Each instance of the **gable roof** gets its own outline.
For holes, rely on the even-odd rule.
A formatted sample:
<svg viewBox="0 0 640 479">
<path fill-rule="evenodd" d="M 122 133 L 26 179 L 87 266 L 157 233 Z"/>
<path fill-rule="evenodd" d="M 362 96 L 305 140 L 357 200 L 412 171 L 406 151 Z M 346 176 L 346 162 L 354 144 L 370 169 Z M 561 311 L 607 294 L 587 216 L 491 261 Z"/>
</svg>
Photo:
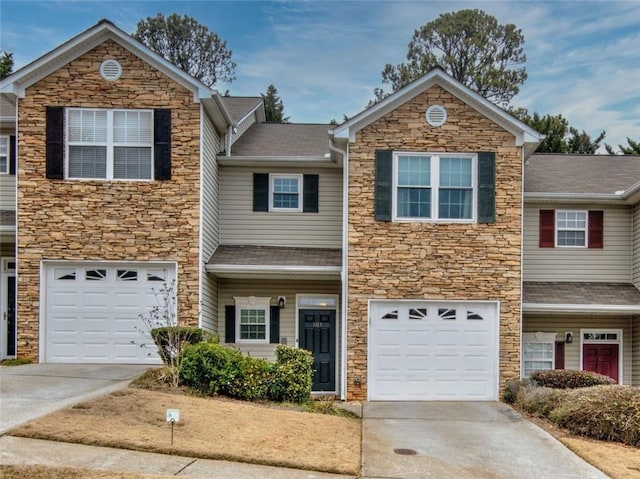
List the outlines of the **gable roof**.
<svg viewBox="0 0 640 479">
<path fill-rule="evenodd" d="M 337 139 L 346 139 L 350 142 L 355 141 L 355 134 L 368 125 L 435 85 L 439 86 L 470 106 L 515 136 L 517 146 L 523 146 L 527 156 L 531 154 L 544 136 L 473 91 L 449 75 L 439 68 L 435 68 L 425 75 L 418 79 L 340 125 L 331 130 L 330 134 Z"/>
<path fill-rule="evenodd" d="M 0 93 L 23 98 L 27 88 L 107 40 L 112 40 L 133 54 L 154 67 L 194 94 L 194 102 L 205 102 L 205 110 L 212 115 L 219 127 L 224 123 L 233 124 L 233 120 L 218 92 L 209 88 L 201 82 L 177 67 L 116 26 L 109 20 L 103 19 L 93 26 L 62 44 L 0 81 Z"/>
<path fill-rule="evenodd" d="M 224 96 L 223 99 L 227 109 L 236 123 L 238 123 L 250 113 L 258 108 L 262 103 L 262 97 L 242 97 Z"/>
<path fill-rule="evenodd" d="M 525 162 L 524 185 L 525 195 L 530 198 L 540 198 L 585 197 L 607 199 L 627 199 L 640 185 L 640 156 L 632 155 L 582 155 L 560 154 L 534 154 Z"/>
<path fill-rule="evenodd" d="M 304 124 L 282 123 L 255 123 L 233 144 L 232 157 L 305 157 L 326 158 L 330 151 L 329 147 L 328 124 Z"/>
</svg>

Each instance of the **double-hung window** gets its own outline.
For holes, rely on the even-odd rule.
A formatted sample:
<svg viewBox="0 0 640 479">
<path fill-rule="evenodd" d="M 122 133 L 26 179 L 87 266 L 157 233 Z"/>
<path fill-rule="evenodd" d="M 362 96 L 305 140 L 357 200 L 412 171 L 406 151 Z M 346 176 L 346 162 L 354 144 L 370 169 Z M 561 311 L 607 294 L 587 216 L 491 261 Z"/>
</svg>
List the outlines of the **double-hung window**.
<svg viewBox="0 0 640 479">
<path fill-rule="evenodd" d="M 9 174 L 9 152 L 10 144 L 8 136 L 0 136 L 0 174 Z"/>
<path fill-rule="evenodd" d="M 523 377 L 528 377 L 533 372 L 541 370 L 550 370 L 554 369 L 555 361 L 555 341 L 556 333 L 523 333 Z"/>
<path fill-rule="evenodd" d="M 558 210 L 556 213 L 556 246 L 587 247 L 587 211 L 568 211 Z"/>
<path fill-rule="evenodd" d="M 253 297 L 241 298 L 236 298 L 236 319 L 237 335 L 238 341 L 257 342 L 269 342 L 270 304 L 270 298 L 259 298 Z"/>
<path fill-rule="evenodd" d="M 469 222 L 475 220 L 476 191 L 474 187 L 477 158 L 475 154 L 430 154 L 394 153 L 394 220 L 457 221 Z"/>
<path fill-rule="evenodd" d="M 270 190 L 271 194 L 270 198 L 271 204 L 270 210 L 275 211 L 302 211 L 302 203 L 301 199 L 302 185 L 302 175 L 297 174 L 289 175 L 275 175 L 270 175 L 271 186 Z"/>
<path fill-rule="evenodd" d="M 115 110 L 72 108 L 67 110 L 66 132 L 67 154 L 67 177 L 74 179 L 86 179 L 149 180 L 153 178 L 153 110 Z"/>
</svg>

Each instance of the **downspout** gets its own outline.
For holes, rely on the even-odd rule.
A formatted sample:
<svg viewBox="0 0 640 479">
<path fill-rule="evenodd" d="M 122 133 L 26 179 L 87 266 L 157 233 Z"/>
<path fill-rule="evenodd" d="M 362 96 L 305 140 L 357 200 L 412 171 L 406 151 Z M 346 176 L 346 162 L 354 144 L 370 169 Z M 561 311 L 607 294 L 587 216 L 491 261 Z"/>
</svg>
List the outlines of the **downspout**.
<svg viewBox="0 0 640 479">
<path fill-rule="evenodd" d="M 229 125 L 227 129 L 225 147 L 226 157 L 231 157 L 231 149 L 232 141 L 233 129 L 233 125 Z"/>
<path fill-rule="evenodd" d="M 347 368 L 347 316 L 348 274 L 348 181 L 349 176 L 348 171 L 348 143 L 347 150 L 342 150 L 333 145 L 333 139 L 330 139 L 329 146 L 330 150 L 342 156 L 343 160 L 343 200 L 342 223 L 342 257 L 341 280 L 342 284 L 341 305 L 341 369 L 340 400 L 346 400 Z"/>
</svg>

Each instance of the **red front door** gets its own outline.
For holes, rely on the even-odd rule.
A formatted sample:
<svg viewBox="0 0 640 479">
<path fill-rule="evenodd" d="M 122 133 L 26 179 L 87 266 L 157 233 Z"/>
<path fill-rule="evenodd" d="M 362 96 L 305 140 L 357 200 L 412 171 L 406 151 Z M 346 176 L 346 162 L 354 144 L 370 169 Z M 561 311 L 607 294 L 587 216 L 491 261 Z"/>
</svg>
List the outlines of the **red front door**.
<svg viewBox="0 0 640 479">
<path fill-rule="evenodd" d="M 620 347 L 616 344 L 585 344 L 583 347 L 583 369 L 587 371 L 591 371 L 611 377 L 617 382 L 619 381 L 618 368 L 618 362 L 619 358 L 618 353 Z"/>
</svg>

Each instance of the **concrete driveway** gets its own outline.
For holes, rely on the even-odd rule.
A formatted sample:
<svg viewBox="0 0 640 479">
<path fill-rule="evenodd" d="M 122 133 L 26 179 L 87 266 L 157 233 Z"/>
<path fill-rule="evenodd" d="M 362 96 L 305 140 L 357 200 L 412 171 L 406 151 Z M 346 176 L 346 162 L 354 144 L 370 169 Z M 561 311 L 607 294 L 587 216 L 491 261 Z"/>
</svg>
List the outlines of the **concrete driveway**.
<svg viewBox="0 0 640 479">
<path fill-rule="evenodd" d="M 0 366 L 0 434 L 27 421 L 77 403 L 105 394 L 122 387 L 149 367 L 140 365 L 99 365 L 77 364 L 30 364 L 19 366 Z"/>
<path fill-rule="evenodd" d="M 484 478 L 555 479 L 603 479 L 608 477 L 571 452 L 551 436 L 523 418 L 511 408 L 501 403 L 492 402 L 370 402 L 363 404 L 363 478 L 406 479 L 449 478 L 472 479 Z"/>
</svg>

